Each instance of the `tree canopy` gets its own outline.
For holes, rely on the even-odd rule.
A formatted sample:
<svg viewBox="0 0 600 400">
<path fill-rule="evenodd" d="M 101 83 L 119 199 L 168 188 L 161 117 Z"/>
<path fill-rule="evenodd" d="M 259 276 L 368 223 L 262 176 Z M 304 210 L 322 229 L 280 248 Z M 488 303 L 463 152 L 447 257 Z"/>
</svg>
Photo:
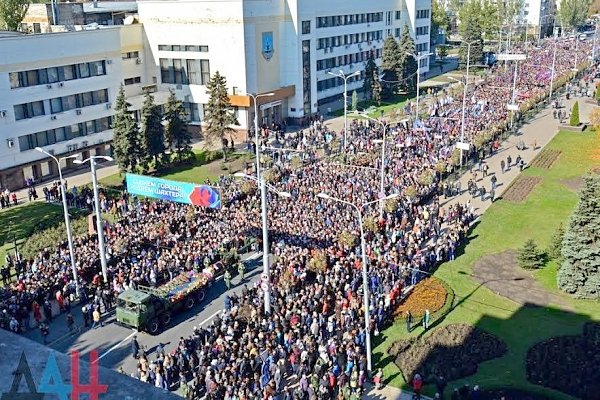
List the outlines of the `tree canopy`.
<svg viewBox="0 0 600 400">
<path fill-rule="evenodd" d="M 418 55 L 415 48 L 415 44 L 409 30 L 408 25 L 405 25 L 399 41 L 400 63 L 401 72 L 398 77 L 402 80 L 400 85 L 401 89 L 407 92 L 414 92 L 416 89 L 417 74 L 418 66 L 417 62 L 411 54 Z"/>
<path fill-rule="evenodd" d="M 470 65 L 477 64 L 482 60 L 483 50 L 482 6 L 480 0 L 470 0 L 459 10 L 459 17 L 460 21 L 459 32 L 464 41 L 468 43 L 472 43 L 470 47 Z M 467 64 L 468 46 L 466 43 L 462 43 L 459 52 L 459 66 L 464 69 Z"/>
<path fill-rule="evenodd" d="M 591 0 L 560 0 L 560 9 L 558 10 L 558 14 L 561 25 L 568 29 L 574 29 L 585 22 L 591 4 Z"/>
<path fill-rule="evenodd" d="M 177 159 L 180 160 L 191 151 L 191 133 L 189 132 L 186 117 L 186 112 L 182 102 L 177 99 L 174 92 L 170 90 L 170 95 L 165 106 L 164 119 L 166 124 L 165 131 L 165 138 L 167 147 L 172 150 L 177 154 Z"/>
<path fill-rule="evenodd" d="M 141 153 L 139 132 L 137 124 L 133 117 L 125 98 L 124 88 L 121 85 L 115 104 L 115 113 L 112 126 L 113 130 L 113 139 L 114 157 L 120 171 L 135 172 Z"/>
<path fill-rule="evenodd" d="M 2 0 L 0 3 L 0 29 L 5 29 L 11 31 L 17 31 L 28 10 L 30 4 L 30 0 Z"/>
</svg>

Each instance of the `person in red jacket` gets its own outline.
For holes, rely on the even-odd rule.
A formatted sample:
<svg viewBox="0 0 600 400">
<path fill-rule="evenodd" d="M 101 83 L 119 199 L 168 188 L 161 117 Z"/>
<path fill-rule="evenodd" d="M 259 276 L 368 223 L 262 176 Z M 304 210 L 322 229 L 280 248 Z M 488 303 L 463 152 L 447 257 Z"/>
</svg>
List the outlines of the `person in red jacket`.
<svg viewBox="0 0 600 400">
<path fill-rule="evenodd" d="M 413 390 L 417 399 L 420 399 L 420 395 L 423 387 L 423 381 L 420 375 L 421 374 L 415 374 L 412 383 Z"/>
</svg>

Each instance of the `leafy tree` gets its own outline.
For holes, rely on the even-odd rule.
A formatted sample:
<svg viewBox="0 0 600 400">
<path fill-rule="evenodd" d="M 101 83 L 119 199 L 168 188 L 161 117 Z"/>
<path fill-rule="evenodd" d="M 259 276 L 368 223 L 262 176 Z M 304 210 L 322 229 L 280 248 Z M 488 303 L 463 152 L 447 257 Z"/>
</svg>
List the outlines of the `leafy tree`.
<svg viewBox="0 0 600 400">
<path fill-rule="evenodd" d="M 441 29 L 441 31 L 447 32 L 450 25 L 450 19 L 444 7 L 444 6 L 440 0 L 432 0 L 431 5 L 431 37 L 430 43 L 433 44 L 437 43 L 438 35 Z"/>
<path fill-rule="evenodd" d="M 123 86 L 121 85 L 120 90 L 115 103 L 115 113 L 112 126 L 113 130 L 113 137 L 114 157 L 120 171 L 125 171 L 134 172 L 138 164 L 138 160 L 140 157 L 140 143 L 139 132 L 137 124 L 128 108 L 128 105 L 126 101 Z"/>
<path fill-rule="evenodd" d="M 481 26 L 483 33 L 484 38 L 489 40 L 497 37 L 498 32 L 500 28 L 501 23 L 500 6 L 500 2 L 489 0 L 483 0 L 481 4 L 481 13 L 480 18 L 481 22 Z M 501 3 L 506 5 L 506 2 Z"/>
<path fill-rule="evenodd" d="M 573 105 L 570 118 L 570 126 L 572 126 L 576 127 L 580 125 L 579 110 L 578 100 Z"/>
<path fill-rule="evenodd" d="M 561 223 L 551 238 L 551 242 L 547 250 L 547 253 L 552 259 L 559 260 L 562 258 L 561 251 L 565 233 L 565 231 L 562 223 Z"/>
<path fill-rule="evenodd" d="M 590 113 L 589 118 L 591 124 L 597 132 L 600 132 L 600 107 L 594 107 Z"/>
<path fill-rule="evenodd" d="M 518 252 L 518 256 L 517 258 L 519 266 L 525 269 L 537 269 L 542 268 L 544 264 L 544 260 L 543 253 L 538 249 L 537 245 L 533 239 L 529 239 L 524 245 Z"/>
<path fill-rule="evenodd" d="M 590 175 L 584 177 L 584 185 L 580 193 L 580 200 L 572 215 L 564 237 L 562 249 L 563 262 L 558 272 L 557 279 L 558 287 L 563 291 L 581 298 L 600 298 L 600 253 L 598 249 L 600 245 L 600 196 L 600 175 Z"/>
<path fill-rule="evenodd" d="M 154 160 L 157 168 L 160 166 L 159 161 L 159 156 L 165 151 L 164 134 L 164 128 L 162 124 L 162 116 L 159 108 L 154 102 L 154 98 L 150 92 L 146 90 L 144 101 L 141 112 L 141 127 L 140 131 L 142 154 L 142 167 L 145 172 L 148 169 L 150 160 Z"/>
<path fill-rule="evenodd" d="M 401 57 L 401 73 L 398 74 L 400 79 L 402 80 L 401 85 L 402 89 L 408 92 L 413 92 L 416 90 L 416 86 L 418 65 L 414 57 L 408 54 L 416 54 L 414 41 L 410 34 L 408 25 L 405 25 L 401 35 L 399 44 Z"/>
<path fill-rule="evenodd" d="M 448 53 L 448 46 L 446 45 L 437 45 L 436 48 L 437 53 L 440 59 L 443 61 L 444 58 L 447 57 Z"/>
<path fill-rule="evenodd" d="M 205 122 L 207 125 L 205 139 L 208 145 L 212 145 L 216 142 L 223 142 L 226 134 L 230 135 L 235 131 L 230 125 L 239 125 L 230 102 L 227 90 L 227 85 L 226 78 L 217 71 L 211 78 L 207 85 L 207 92 L 209 96 L 209 100 L 206 106 Z"/>
<path fill-rule="evenodd" d="M 179 162 L 185 156 L 189 155 L 191 151 L 191 134 L 188 130 L 188 124 L 186 118 L 186 112 L 182 102 L 177 99 L 174 92 L 170 90 L 170 95 L 165 106 L 165 111 L 164 118 L 166 123 L 165 132 L 167 147 L 175 151 Z"/>
<path fill-rule="evenodd" d="M 373 71 L 372 82 L 372 98 L 379 106 L 381 103 L 381 99 L 382 87 L 379 78 L 377 74 L 377 71 Z"/>
<path fill-rule="evenodd" d="M 561 0 L 558 12 L 559 19 L 562 25 L 566 28 L 573 29 L 584 23 L 587 17 L 588 11 L 591 4 L 591 0 Z"/>
<path fill-rule="evenodd" d="M 30 4 L 30 0 L 2 0 L 0 3 L 0 28 L 12 31 L 17 31 L 27 12 Z"/>
<path fill-rule="evenodd" d="M 469 0 L 459 12 L 460 21 L 459 32 L 464 41 L 468 43 L 472 43 L 470 47 L 470 64 L 476 64 L 482 59 L 483 49 L 483 31 L 481 23 L 481 4 L 479 0 Z M 460 47 L 459 52 L 459 66 L 465 69 L 467 62 L 468 48 L 467 44 L 463 42 Z"/>
<path fill-rule="evenodd" d="M 374 77 L 378 77 L 378 68 L 374 60 L 374 54 L 371 49 L 368 54 L 367 60 L 365 66 L 365 77 L 363 85 L 363 91 L 367 100 L 373 99 L 373 93 Z"/>
<path fill-rule="evenodd" d="M 383 45 L 381 69 L 386 81 L 394 82 L 398 81 L 401 75 L 401 62 L 403 58 L 400 52 L 400 47 L 394 37 L 390 35 L 386 39 Z M 391 95 L 394 87 L 397 83 L 387 83 L 383 86 L 384 94 L 387 96 Z"/>
<path fill-rule="evenodd" d="M 355 89 L 352 93 L 351 103 L 351 107 L 353 111 L 356 111 L 358 107 L 358 95 Z"/>
</svg>

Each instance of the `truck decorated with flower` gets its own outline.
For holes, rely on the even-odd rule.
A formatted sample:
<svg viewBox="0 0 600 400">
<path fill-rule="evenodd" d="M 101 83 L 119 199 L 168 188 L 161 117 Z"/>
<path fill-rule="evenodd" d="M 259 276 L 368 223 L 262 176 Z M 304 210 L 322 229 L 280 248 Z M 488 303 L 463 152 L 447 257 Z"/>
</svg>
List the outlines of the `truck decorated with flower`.
<svg viewBox="0 0 600 400">
<path fill-rule="evenodd" d="M 206 291 L 214 279 L 215 275 L 222 273 L 224 268 L 220 262 L 203 269 L 201 273 L 193 270 L 182 273 L 163 285 L 156 288 L 140 286 L 136 289 L 129 289 L 122 292 L 117 299 L 116 320 L 119 324 L 152 334 L 157 334 L 169 325 L 173 314 L 183 310 L 189 310 L 203 301 L 206 295 Z"/>
</svg>

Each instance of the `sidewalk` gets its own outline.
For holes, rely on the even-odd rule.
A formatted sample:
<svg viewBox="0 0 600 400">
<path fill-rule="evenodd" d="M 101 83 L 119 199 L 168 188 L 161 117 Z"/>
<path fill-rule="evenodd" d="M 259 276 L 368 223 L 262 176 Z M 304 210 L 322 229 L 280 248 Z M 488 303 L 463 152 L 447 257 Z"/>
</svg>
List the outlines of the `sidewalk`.
<svg viewBox="0 0 600 400">
<path fill-rule="evenodd" d="M 469 200 L 477 216 L 482 215 L 490 206 L 489 193 L 491 189 L 491 178 L 494 174 L 497 179 L 496 198 L 501 197 L 504 192 L 517 177 L 520 173 L 519 168 L 514 165 L 514 161 L 519 154 L 527 166 L 535 157 L 553 138 L 559 131 L 559 121 L 553 118 L 552 107 L 548 106 L 536 115 L 534 120 L 522 126 L 519 130 L 520 135 L 509 137 L 492 156 L 487 157 L 485 161 L 489 168 L 488 177 L 481 177 L 482 173 L 478 173 L 477 185 L 486 189 L 485 201 L 481 201 L 480 195 L 474 198 L 468 193 L 467 187 L 471 174 L 467 172 L 458 179 L 461 185 L 461 194 L 445 200 L 441 195 L 440 200 L 440 207 L 448 207 L 457 203 L 465 204 Z M 589 114 L 595 106 L 585 102 L 586 97 L 579 97 L 566 100 L 562 95 L 562 100 L 566 110 L 570 111 L 575 101 L 579 101 L 581 121 L 589 121 Z M 513 161 L 513 165 L 502 174 L 500 165 L 502 160 L 506 161 L 509 154 Z M 527 147 L 523 151 L 516 148 L 519 141 L 523 141 Z M 590 134 L 587 130 L 582 133 L 572 133 L 573 135 Z M 533 150 L 534 140 L 538 146 Z"/>
</svg>

